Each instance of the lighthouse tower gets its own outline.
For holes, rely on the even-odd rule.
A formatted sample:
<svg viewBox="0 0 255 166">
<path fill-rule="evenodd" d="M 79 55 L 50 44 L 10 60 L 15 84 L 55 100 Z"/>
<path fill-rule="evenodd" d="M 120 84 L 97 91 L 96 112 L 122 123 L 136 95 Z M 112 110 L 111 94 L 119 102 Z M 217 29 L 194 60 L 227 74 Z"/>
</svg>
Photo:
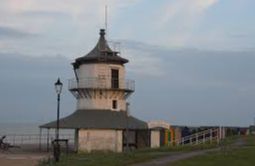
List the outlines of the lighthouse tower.
<svg viewBox="0 0 255 166">
<path fill-rule="evenodd" d="M 99 40 L 94 49 L 84 56 L 76 59 L 74 63 L 72 63 L 75 75 L 75 79 L 71 79 L 69 82 L 69 89 L 76 98 L 77 100 L 77 110 L 87 109 L 118 111 L 126 111 L 126 100 L 131 93 L 134 92 L 135 85 L 133 80 L 125 80 L 125 68 L 124 64 L 129 61 L 119 56 L 119 52 L 112 50 L 109 46 L 105 38 L 105 30 L 101 28 L 100 32 L 100 36 Z"/>
<path fill-rule="evenodd" d="M 135 91 L 135 84 L 133 80 L 127 80 L 125 77 L 125 64 L 129 61 L 119 56 L 119 52 L 112 50 L 109 46 L 105 38 L 105 30 L 101 28 L 99 39 L 95 47 L 89 53 L 84 56 L 77 58 L 72 64 L 75 76 L 74 79 L 69 80 L 69 90 L 74 95 L 77 100 L 77 107 L 75 112 L 68 116 L 59 120 L 59 127 L 63 129 L 75 129 L 74 141 L 76 150 L 90 152 L 94 150 L 104 150 L 117 152 L 121 152 L 130 146 L 133 148 L 140 148 L 148 146 L 148 127 L 147 123 L 127 114 L 127 106 L 126 99 Z M 39 126 L 42 128 L 56 128 L 56 121 L 55 121 Z"/>
</svg>

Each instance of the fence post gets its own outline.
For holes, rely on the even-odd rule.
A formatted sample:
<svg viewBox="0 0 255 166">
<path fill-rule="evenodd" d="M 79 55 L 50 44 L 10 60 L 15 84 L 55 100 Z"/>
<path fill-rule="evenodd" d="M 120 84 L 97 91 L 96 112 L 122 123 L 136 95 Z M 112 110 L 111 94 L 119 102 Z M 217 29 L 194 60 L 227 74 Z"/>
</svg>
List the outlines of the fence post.
<svg viewBox="0 0 255 166">
<path fill-rule="evenodd" d="M 212 135 L 213 133 L 211 128 L 210 130 L 210 143 L 212 143 L 212 138 L 213 136 Z"/>
<path fill-rule="evenodd" d="M 223 137 L 221 138 L 225 139 L 225 127 L 222 127 L 222 133 Z"/>
<path fill-rule="evenodd" d="M 222 129 L 220 125 L 219 130 L 219 138 L 221 141 L 222 137 Z"/>
<path fill-rule="evenodd" d="M 203 143 L 205 143 L 205 133 L 203 133 Z"/>
<path fill-rule="evenodd" d="M 47 128 L 47 152 L 49 152 L 49 128 Z"/>
<path fill-rule="evenodd" d="M 196 134 L 196 146 L 198 143 L 198 134 Z"/>
<path fill-rule="evenodd" d="M 15 145 L 15 139 L 16 135 L 14 133 L 13 138 L 13 145 Z"/>
<path fill-rule="evenodd" d="M 220 131 L 219 133 L 220 129 L 218 127 L 217 132 L 217 141 L 218 145 L 220 142 L 220 137 L 219 139 L 220 135 Z"/>
<path fill-rule="evenodd" d="M 79 129 L 75 129 L 74 140 L 74 147 L 75 145 L 74 149 L 75 147 L 75 152 L 78 152 L 79 136 Z"/>
<path fill-rule="evenodd" d="M 42 132 L 42 128 L 40 128 L 39 135 L 39 151 L 41 151 L 41 140 Z"/>
</svg>

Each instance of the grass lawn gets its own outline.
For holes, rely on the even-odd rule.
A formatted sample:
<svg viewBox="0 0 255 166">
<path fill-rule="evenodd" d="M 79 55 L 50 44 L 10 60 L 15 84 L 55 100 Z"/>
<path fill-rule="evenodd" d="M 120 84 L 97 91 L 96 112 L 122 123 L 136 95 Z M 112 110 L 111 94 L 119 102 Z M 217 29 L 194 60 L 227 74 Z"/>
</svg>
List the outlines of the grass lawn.
<svg viewBox="0 0 255 166">
<path fill-rule="evenodd" d="M 240 147 L 231 146 L 227 146 L 223 148 L 223 150 L 217 152 L 211 153 L 204 155 L 195 157 L 190 159 L 179 161 L 173 164 L 173 163 L 168 165 L 175 166 L 254 166 L 255 164 L 255 137 L 253 136 L 245 136 L 247 137 L 242 137 L 243 142 L 244 141 L 245 145 Z"/>
<path fill-rule="evenodd" d="M 41 166 L 47 166 L 51 165 L 58 166 L 71 166 L 69 165 L 76 166 L 98 166 L 102 165 L 109 166 L 123 166 L 132 164 L 140 162 L 146 161 L 168 155 L 172 153 L 183 152 L 205 149 L 216 147 L 216 144 L 207 144 L 203 145 L 193 146 L 164 147 L 156 149 L 147 149 L 134 151 L 127 153 L 102 153 L 97 152 L 88 154 L 87 153 L 75 154 L 71 154 L 67 156 L 61 156 L 61 159 L 59 163 L 54 163 L 54 161 L 45 161 L 41 162 Z"/>
</svg>

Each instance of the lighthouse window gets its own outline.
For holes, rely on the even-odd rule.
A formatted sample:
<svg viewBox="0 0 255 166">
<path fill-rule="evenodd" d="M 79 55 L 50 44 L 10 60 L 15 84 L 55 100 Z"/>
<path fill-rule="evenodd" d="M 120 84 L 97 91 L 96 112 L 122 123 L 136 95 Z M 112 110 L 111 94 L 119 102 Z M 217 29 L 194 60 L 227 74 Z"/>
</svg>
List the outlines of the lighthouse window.
<svg viewBox="0 0 255 166">
<path fill-rule="evenodd" d="M 119 70 L 117 69 L 112 69 L 111 72 L 111 76 L 112 88 L 119 88 Z"/>
<path fill-rule="evenodd" d="M 113 109 L 117 109 L 117 100 L 113 100 L 112 103 L 112 107 Z"/>
</svg>

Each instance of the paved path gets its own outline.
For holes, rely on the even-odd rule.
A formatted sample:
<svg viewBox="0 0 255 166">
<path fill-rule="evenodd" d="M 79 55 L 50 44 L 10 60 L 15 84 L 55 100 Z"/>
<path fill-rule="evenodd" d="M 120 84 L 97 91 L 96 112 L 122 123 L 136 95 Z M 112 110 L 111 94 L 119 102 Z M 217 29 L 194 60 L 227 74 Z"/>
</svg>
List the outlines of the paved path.
<svg viewBox="0 0 255 166">
<path fill-rule="evenodd" d="M 232 145 L 237 146 L 245 146 L 246 144 L 245 140 L 242 138 L 238 138 L 240 139 L 237 139 L 235 143 Z"/>
<path fill-rule="evenodd" d="M 222 147 L 211 149 L 197 151 L 187 152 L 179 152 L 171 154 L 165 157 L 160 158 L 149 161 L 148 162 L 140 163 L 132 165 L 133 166 L 163 166 L 168 165 L 174 162 L 181 160 L 187 159 L 192 157 L 201 155 L 205 154 L 209 152 L 212 152 L 226 149 L 225 145 L 224 147 L 223 145 Z M 226 145 L 231 147 L 233 146 L 236 147 L 244 146 L 245 144 L 245 142 L 243 138 L 238 138 L 235 143 L 231 145 Z"/>
<path fill-rule="evenodd" d="M 137 164 L 131 165 L 134 166 L 160 166 L 169 165 L 169 164 L 179 160 L 181 160 L 204 154 L 210 152 L 218 151 L 221 148 L 213 148 L 215 149 L 210 149 L 197 151 L 176 153 L 168 156 L 152 160 L 144 163 Z"/>
<path fill-rule="evenodd" d="M 40 160 L 41 160 L 48 157 L 49 154 L 45 153 L 24 153 L 20 154 L 10 153 L 6 153 L 0 152 L 0 165 L 3 166 L 36 166 Z"/>
</svg>

